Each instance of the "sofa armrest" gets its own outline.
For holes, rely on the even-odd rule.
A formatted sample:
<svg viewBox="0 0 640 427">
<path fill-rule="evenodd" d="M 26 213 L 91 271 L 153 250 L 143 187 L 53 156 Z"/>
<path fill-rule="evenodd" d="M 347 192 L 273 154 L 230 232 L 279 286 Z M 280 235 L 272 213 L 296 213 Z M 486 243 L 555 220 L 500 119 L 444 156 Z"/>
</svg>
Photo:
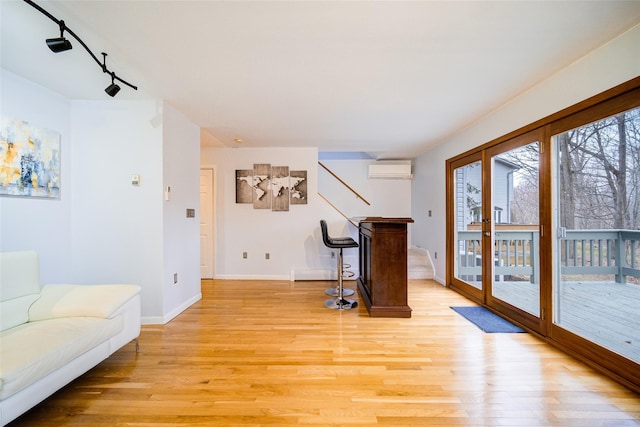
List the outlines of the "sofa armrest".
<svg viewBox="0 0 640 427">
<path fill-rule="evenodd" d="M 140 293 L 141 288 L 136 285 L 126 285 L 45 285 L 41 290 L 40 298 L 33 303 L 29 310 L 29 321 L 34 321 L 65 317 L 77 317 L 81 316 L 90 317 L 111 318 L 124 303 Z"/>
</svg>

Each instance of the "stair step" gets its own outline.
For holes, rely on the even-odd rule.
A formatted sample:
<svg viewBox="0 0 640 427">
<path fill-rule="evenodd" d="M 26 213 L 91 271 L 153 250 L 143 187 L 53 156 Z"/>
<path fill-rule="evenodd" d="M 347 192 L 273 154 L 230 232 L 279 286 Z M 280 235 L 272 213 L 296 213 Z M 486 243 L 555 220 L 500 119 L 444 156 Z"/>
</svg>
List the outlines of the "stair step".
<svg viewBox="0 0 640 427">
<path fill-rule="evenodd" d="M 433 268 L 428 251 L 422 248 L 414 247 L 410 247 L 408 251 L 408 279 L 431 279 L 434 277 Z"/>
</svg>

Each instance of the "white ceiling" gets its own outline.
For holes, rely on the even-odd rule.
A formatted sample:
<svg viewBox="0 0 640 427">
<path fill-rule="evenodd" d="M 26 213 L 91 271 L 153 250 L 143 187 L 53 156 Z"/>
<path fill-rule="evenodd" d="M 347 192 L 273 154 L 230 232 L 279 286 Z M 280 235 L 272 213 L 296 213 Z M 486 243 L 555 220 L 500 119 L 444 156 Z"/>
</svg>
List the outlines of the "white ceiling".
<svg viewBox="0 0 640 427">
<path fill-rule="evenodd" d="M 245 147 L 318 147 L 320 151 L 366 152 L 377 158 L 412 158 L 640 22 L 640 1 L 230 1 L 168 1 L 34 0 L 75 31 L 99 58 L 102 51 L 108 52 L 107 65 L 122 78 L 140 87 L 137 92 L 124 86 L 115 99 L 163 98 L 209 134 L 208 144 L 237 146 L 233 139 L 241 138 Z M 54 55 L 47 48 L 43 39 L 59 35 L 56 24 L 21 0 L 1 0 L 1 66 L 73 99 L 108 99 L 103 90 L 111 81 L 73 38 L 74 50 Z"/>
</svg>

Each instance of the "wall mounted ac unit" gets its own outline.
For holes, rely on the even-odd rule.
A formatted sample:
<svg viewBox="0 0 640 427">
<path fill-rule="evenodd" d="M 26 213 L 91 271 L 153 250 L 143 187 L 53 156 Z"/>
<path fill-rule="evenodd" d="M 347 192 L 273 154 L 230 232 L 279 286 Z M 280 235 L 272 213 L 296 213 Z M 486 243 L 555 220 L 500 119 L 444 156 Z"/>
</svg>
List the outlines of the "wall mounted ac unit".
<svg viewBox="0 0 640 427">
<path fill-rule="evenodd" d="M 386 179 L 412 179 L 413 175 L 411 172 L 411 163 L 385 162 L 377 162 L 369 165 L 368 170 L 368 177 L 371 179 L 381 178 Z"/>
</svg>

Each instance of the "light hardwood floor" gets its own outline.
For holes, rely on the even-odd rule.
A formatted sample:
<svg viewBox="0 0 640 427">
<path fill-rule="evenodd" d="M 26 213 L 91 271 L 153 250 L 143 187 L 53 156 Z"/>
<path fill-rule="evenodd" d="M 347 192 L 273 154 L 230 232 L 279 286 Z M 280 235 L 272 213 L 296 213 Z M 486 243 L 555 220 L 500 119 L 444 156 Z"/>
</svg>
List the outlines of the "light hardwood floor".
<svg viewBox="0 0 640 427">
<path fill-rule="evenodd" d="M 364 306 L 343 312 L 324 309 L 326 282 L 248 281 L 203 281 L 203 299 L 166 325 L 149 325 L 142 328 L 139 354 L 130 344 L 17 420 L 13 426 L 272 426 L 287 425 L 344 426 L 640 426 L 640 397 L 529 334 L 485 334 L 448 307 L 455 305 L 474 305 L 463 297 L 429 280 L 412 280 L 409 284 L 409 305 L 414 309 L 412 319 L 369 318 Z"/>
</svg>

